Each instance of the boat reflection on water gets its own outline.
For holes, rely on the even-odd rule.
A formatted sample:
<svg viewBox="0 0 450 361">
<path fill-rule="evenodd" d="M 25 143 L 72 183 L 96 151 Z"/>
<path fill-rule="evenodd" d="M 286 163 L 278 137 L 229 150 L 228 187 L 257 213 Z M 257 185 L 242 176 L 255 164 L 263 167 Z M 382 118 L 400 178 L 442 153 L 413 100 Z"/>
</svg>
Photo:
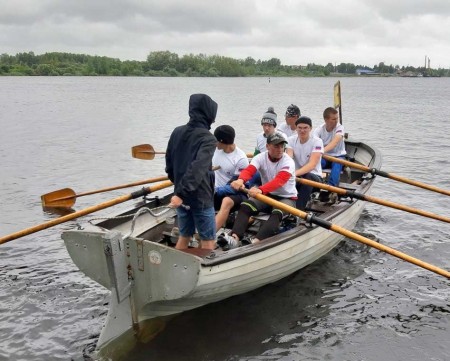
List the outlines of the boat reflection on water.
<svg viewBox="0 0 450 361">
<path fill-rule="evenodd" d="M 58 218 L 54 216 L 58 216 L 58 217 L 67 215 L 75 212 L 75 209 L 71 208 L 53 207 L 42 206 L 43 211 L 52 219 L 54 218 Z"/>
<path fill-rule="evenodd" d="M 91 355 L 94 359 L 103 360 L 120 361 L 133 354 L 132 350 L 140 347 L 140 346 L 148 343 L 166 328 L 167 323 L 177 315 L 168 315 L 170 316 L 159 317 L 143 321 L 139 323 L 139 330 L 137 333 L 132 329 L 129 330 Z"/>
</svg>

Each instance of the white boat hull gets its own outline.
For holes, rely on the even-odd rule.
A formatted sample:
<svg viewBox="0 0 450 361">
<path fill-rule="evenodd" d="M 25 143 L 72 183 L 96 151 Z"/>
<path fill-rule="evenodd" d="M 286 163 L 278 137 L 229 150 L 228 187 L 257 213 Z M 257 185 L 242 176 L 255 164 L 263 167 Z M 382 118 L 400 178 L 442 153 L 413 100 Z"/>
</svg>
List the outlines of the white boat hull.
<svg viewBox="0 0 450 361">
<path fill-rule="evenodd" d="M 182 299 L 166 300 L 149 304 L 140 315 L 140 321 L 150 318 L 178 313 L 233 296 L 247 292 L 262 286 L 279 280 L 295 272 L 317 260 L 329 252 L 342 240 L 343 236 L 331 231 L 317 227 L 302 237 L 295 238 L 277 247 L 271 248 L 253 255 L 208 268 L 209 267 L 200 267 L 198 281 L 194 289 Z M 360 201 L 352 207 L 351 212 L 344 213 L 335 219 L 335 223 L 347 229 L 353 229 L 363 209 L 364 203 Z"/>
</svg>

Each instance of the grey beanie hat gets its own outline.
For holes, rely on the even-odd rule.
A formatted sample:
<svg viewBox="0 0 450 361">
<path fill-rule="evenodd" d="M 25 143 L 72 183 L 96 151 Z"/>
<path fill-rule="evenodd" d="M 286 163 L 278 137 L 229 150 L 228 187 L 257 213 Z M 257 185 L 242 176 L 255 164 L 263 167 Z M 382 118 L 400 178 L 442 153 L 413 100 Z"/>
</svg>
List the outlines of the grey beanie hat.
<svg viewBox="0 0 450 361">
<path fill-rule="evenodd" d="M 274 109 L 273 107 L 269 107 L 267 111 L 267 112 L 264 113 L 262 118 L 261 121 L 261 125 L 266 124 L 270 124 L 274 126 L 275 128 L 277 125 L 277 115 L 274 111 Z"/>
</svg>

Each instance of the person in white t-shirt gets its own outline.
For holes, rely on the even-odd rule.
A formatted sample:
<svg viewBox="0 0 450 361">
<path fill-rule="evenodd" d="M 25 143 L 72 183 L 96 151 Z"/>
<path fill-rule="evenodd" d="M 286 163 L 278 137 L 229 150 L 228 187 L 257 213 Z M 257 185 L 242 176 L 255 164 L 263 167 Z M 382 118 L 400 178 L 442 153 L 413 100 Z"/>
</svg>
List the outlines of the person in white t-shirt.
<svg viewBox="0 0 450 361">
<path fill-rule="evenodd" d="M 254 156 L 258 154 L 266 151 L 267 137 L 272 134 L 276 133 L 277 121 L 277 115 L 274 111 L 274 107 L 269 107 L 267 111 L 263 115 L 261 121 L 261 125 L 263 129 L 263 132 L 259 134 L 256 139 L 256 145 L 254 153 Z"/>
<path fill-rule="evenodd" d="M 335 108 L 329 107 L 323 111 L 324 124 L 315 129 L 314 135 L 322 139 L 324 146 L 324 153 L 331 156 L 341 158 L 345 158 L 346 154 L 344 138 L 345 131 L 343 125 L 339 123 L 338 111 Z M 342 165 L 339 163 L 332 162 L 322 159 L 321 164 L 323 168 L 331 168 L 330 177 L 329 175 L 328 183 L 333 186 L 339 186 L 339 182 Z"/>
<path fill-rule="evenodd" d="M 277 130 L 283 132 L 288 137 L 292 136 L 293 135 L 297 135 L 295 122 L 301 115 L 301 113 L 299 107 L 293 104 L 291 104 L 287 109 L 285 115 L 285 120 L 286 122 L 278 127 Z"/>
<path fill-rule="evenodd" d="M 228 125 L 221 125 L 215 129 L 214 134 L 218 143 L 212 159 L 212 165 L 220 168 L 215 171 L 215 182 L 214 207 L 218 212 L 215 218 L 217 231 L 221 228 L 227 219 L 231 211 L 237 210 L 242 201 L 247 199 L 246 195 L 233 189 L 229 184 L 232 180 L 237 178 L 241 171 L 249 165 L 247 154 L 234 144 L 235 136 L 235 132 L 234 128 Z"/>
<path fill-rule="evenodd" d="M 296 122 L 297 135 L 294 135 L 288 138 L 288 143 L 287 154 L 294 159 L 296 171 L 295 172 L 296 177 L 300 177 L 317 182 L 323 182 L 322 177 L 321 158 L 324 151 L 322 140 L 311 133 L 312 129 L 312 122 L 310 118 L 302 115 Z M 297 208 L 304 211 L 309 200 L 314 187 L 306 185 L 297 182 L 298 198 L 296 204 Z"/>
<path fill-rule="evenodd" d="M 266 151 L 255 156 L 248 167 L 241 172 L 238 179 L 232 182 L 231 185 L 235 190 L 241 189 L 246 181 L 250 180 L 258 170 L 261 175 L 262 185 L 258 187 L 253 187 L 249 189 L 249 199 L 242 202 L 233 227 L 230 234 L 220 234 L 217 239 L 217 244 L 224 249 L 236 248 L 240 243 L 248 226 L 249 218 L 261 212 L 271 213 L 269 219 L 262 225 L 252 243 L 256 243 L 264 239 L 272 236 L 278 233 L 281 222 L 285 212 L 275 207 L 270 206 L 254 198 L 258 194 L 263 194 L 275 199 L 290 206 L 295 206 L 295 201 L 297 197 L 297 191 L 295 185 L 295 179 L 294 175 L 295 167 L 294 161 L 285 152 L 285 148 L 287 141 L 283 133 L 277 132 L 267 137 Z"/>
</svg>

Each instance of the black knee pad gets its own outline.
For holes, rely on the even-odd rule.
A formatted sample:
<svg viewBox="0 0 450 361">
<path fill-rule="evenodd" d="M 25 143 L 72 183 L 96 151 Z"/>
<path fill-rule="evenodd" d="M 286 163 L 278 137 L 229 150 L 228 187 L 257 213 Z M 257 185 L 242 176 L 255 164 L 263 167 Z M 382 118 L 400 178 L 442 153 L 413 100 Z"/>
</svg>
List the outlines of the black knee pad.
<svg viewBox="0 0 450 361">
<path fill-rule="evenodd" d="M 278 221 L 281 222 L 283 217 L 283 213 L 282 211 L 278 209 L 274 209 L 274 211 L 273 209 L 271 215 L 276 216 L 278 217 Z"/>
<path fill-rule="evenodd" d="M 259 213 L 257 209 L 255 204 L 251 201 L 249 200 L 245 200 L 247 201 L 242 202 L 240 207 L 239 212 L 241 212 L 249 216 L 251 216 L 255 215 Z"/>
</svg>

